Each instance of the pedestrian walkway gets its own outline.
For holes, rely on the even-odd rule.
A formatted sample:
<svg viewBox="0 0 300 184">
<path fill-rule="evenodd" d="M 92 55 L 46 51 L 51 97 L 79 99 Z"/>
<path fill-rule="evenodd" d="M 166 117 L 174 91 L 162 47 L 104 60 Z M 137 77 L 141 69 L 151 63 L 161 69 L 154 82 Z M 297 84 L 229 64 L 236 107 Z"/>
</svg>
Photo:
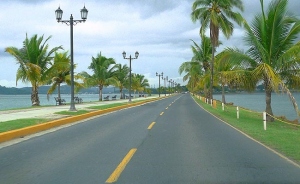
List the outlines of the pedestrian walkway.
<svg viewBox="0 0 300 184">
<path fill-rule="evenodd" d="M 54 106 L 40 107 L 24 109 L 12 110 L 8 110 L 0 111 L 0 123 L 6 121 L 14 120 L 18 119 L 37 118 L 57 119 L 58 118 L 63 117 L 63 115 L 54 114 L 54 113 L 62 111 L 67 111 L 70 109 L 70 105 L 62 105 L 58 106 Z M 77 104 L 75 104 L 76 109 L 79 110 L 84 110 L 92 106 L 99 106 L 108 104 L 119 103 L 124 103 L 128 102 L 128 99 L 121 99 L 117 100 L 106 101 L 96 102 L 92 102 Z M 146 98 L 135 98 L 131 100 L 133 101 L 138 101 L 148 99 L 159 98 L 156 96 L 150 96 Z"/>
</svg>

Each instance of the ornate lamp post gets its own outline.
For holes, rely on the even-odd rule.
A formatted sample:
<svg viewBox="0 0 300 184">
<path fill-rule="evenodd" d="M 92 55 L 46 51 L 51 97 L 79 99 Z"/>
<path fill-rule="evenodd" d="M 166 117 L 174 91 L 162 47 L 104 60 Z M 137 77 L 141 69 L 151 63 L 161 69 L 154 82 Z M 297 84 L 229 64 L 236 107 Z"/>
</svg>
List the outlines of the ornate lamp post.
<svg viewBox="0 0 300 184">
<path fill-rule="evenodd" d="M 136 59 L 138 58 L 139 54 L 139 53 L 137 50 L 135 53 L 135 58 L 132 58 L 131 54 L 129 57 L 130 58 L 126 58 L 126 53 L 124 50 L 122 54 L 124 59 L 127 59 L 129 60 L 130 64 L 129 67 L 130 65 L 129 70 L 129 102 L 131 102 L 131 60 Z"/>
<path fill-rule="evenodd" d="M 70 25 L 70 48 L 71 64 L 70 68 L 71 78 L 71 103 L 69 112 L 70 111 L 76 111 L 74 100 L 74 70 L 73 51 L 73 25 L 75 25 L 78 23 L 85 22 L 87 18 L 88 12 L 84 5 L 83 9 L 81 9 L 81 16 L 82 20 L 73 20 L 73 17 L 71 13 L 70 20 L 61 20 L 62 18 L 63 12 L 60 8 L 60 7 L 55 11 L 57 22 L 61 22 L 67 24 L 69 27 Z"/>
<path fill-rule="evenodd" d="M 160 77 L 164 77 L 163 76 L 163 72 L 160 74 L 159 75 L 156 71 L 156 76 L 158 76 L 159 78 L 159 89 L 158 87 L 159 91 L 158 89 L 159 93 L 159 98 L 160 96 Z"/>
</svg>

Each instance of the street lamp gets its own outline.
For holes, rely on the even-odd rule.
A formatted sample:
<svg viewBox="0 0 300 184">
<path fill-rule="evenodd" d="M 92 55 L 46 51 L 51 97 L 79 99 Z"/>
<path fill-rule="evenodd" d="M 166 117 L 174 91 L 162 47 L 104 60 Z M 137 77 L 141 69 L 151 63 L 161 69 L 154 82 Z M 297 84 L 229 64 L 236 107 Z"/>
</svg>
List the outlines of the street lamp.
<svg viewBox="0 0 300 184">
<path fill-rule="evenodd" d="M 159 89 L 158 87 L 159 91 L 158 89 L 159 93 L 159 98 L 160 96 L 160 77 L 164 77 L 163 76 L 163 72 L 160 74 L 159 75 L 156 71 L 156 76 L 158 76 L 159 78 Z"/>
<path fill-rule="evenodd" d="M 71 13 L 70 20 L 61 20 L 62 18 L 63 12 L 60 8 L 60 7 L 55 11 L 57 22 L 61 22 L 67 24 L 69 27 L 70 25 L 70 46 L 71 64 L 70 68 L 71 78 L 71 103 L 69 111 L 76 111 L 74 100 L 74 70 L 73 51 L 73 25 L 75 25 L 78 23 L 85 22 L 87 18 L 88 12 L 84 5 L 83 9 L 81 9 L 81 16 L 82 20 L 73 20 L 73 17 Z"/>
<path fill-rule="evenodd" d="M 124 59 L 127 59 L 129 60 L 130 63 L 129 68 L 129 73 L 130 71 L 129 76 L 129 102 L 131 102 L 131 60 L 136 59 L 138 58 L 139 54 L 139 53 L 137 50 L 135 53 L 135 58 L 132 58 L 131 54 L 129 57 L 130 58 L 126 58 L 126 53 L 124 50 L 122 54 Z"/>
</svg>

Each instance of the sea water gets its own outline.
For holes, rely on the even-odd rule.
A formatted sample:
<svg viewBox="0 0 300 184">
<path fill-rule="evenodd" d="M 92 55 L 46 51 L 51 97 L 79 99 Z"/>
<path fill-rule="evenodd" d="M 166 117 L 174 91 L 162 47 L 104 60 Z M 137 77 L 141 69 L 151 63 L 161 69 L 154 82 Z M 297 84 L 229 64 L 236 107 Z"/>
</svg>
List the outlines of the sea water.
<svg viewBox="0 0 300 184">
<path fill-rule="evenodd" d="M 234 103 L 235 106 L 239 106 L 242 107 L 256 111 L 261 112 L 265 111 L 266 107 L 266 100 L 265 93 L 247 93 L 243 93 L 225 94 L 226 103 L 230 103 L 230 102 Z M 280 94 L 272 93 L 271 101 L 271 105 L 273 113 L 276 116 L 285 116 L 287 119 L 292 120 L 298 119 L 298 117 L 292 103 L 289 98 L 286 94 Z M 293 93 L 293 95 L 300 109 L 300 93 Z M 222 95 L 220 94 L 214 94 L 213 98 L 221 101 L 222 99 Z"/>
<path fill-rule="evenodd" d="M 31 95 L 0 95 L 0 110 L 6 110 L 20 108 L 24 108 L 31 107 Z M 46 94 L 39 94 L 40 105 L 43 106 L 51 106 L 56 105 L 56 101 L 55 101 L 54 97 L 57 97 L 57 95 L 50 95 L 48 99 Z M 99 94 L 83 94 L 77 95 L 77 94 L 73 96 L 78 96 L 78 97 L 83 99 L 83 102 L 94 102 L 99 101 Z M 62 94 L 61 97 L 63 100 L 64 98 L 67 103 L 70 103 L 71 99 L 71 95 L 69 94 Z M 109 95 L 110 101 L 112 96 L 117 95 L 117 96 L 116 100 L 120 98 L 120 94 L 103 94 L 102 97 L 103 98 Z"/>
</svg>

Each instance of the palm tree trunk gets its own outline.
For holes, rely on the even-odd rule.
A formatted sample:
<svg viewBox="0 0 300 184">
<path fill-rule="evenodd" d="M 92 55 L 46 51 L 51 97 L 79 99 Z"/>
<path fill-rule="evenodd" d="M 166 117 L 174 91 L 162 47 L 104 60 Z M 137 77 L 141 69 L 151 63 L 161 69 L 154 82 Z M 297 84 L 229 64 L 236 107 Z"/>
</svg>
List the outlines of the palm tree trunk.
<svg viewBox="0 0 300 184">
<path fill-rule="evenodd" d="M 223 82 L 222 84 L 222 103 L 226 104 L 225 95 L 225 88 Z"/>
<path fill-rule="evenodd" d="M 269 87 L 269 83 L 268 80 L 265 80 L 265 86 L 266 102 L 266 110 L 265 110 L 267 114 L 267 120 L 268 122 L 272 122 L 274 121 L 272 109 L 271 104 L 271 98 L 272 90 L 270 86 Z"/>
<path fill-rule="evenodd" d="M 215 47 L 213 41 L 212 42 L 212 48 L 213 46 L 212 51 L 212 56 L 211 65 L 211 69 L 210 84 L 210 93 L 209 91 L 210 95 L 210 99 L 213 100 L 213 76 L 214 72 L 213 74 L 214 70 L 213 72 L 214 66 L 214 56 L 215 52 L 213 51 L 215 51 Z"/>
<path fill-rule="evenodd" d="M 99 85 L 99 101 L 102 101 L 102 87 L 103 86 Z"/>
<path fill-rule="evenodd" d="M 123 96 L 122 91 L 123 91 L 120 87 L 120 99 L 124 99 Z"/>
<path fill-rule="evenodd" d="M 40 104 L 39 98 L 38 95 L 38 87 L 33 85 L 32 88 L 32 92 L 31 96 L 32 106 L 39 106 Z"/>
<path fill-rule="evenodd" d="M 60 88 L 60 84 L 59 82 L 57 87 L 58 91 L 58 98 L 61 98 Z"/>
<path fill-rule="evenodd" d="M 59 105 L 62 105 L 61 99 L 60 88 L 60 83 L 57 84 L 58 93 Z"/>
</svg>

